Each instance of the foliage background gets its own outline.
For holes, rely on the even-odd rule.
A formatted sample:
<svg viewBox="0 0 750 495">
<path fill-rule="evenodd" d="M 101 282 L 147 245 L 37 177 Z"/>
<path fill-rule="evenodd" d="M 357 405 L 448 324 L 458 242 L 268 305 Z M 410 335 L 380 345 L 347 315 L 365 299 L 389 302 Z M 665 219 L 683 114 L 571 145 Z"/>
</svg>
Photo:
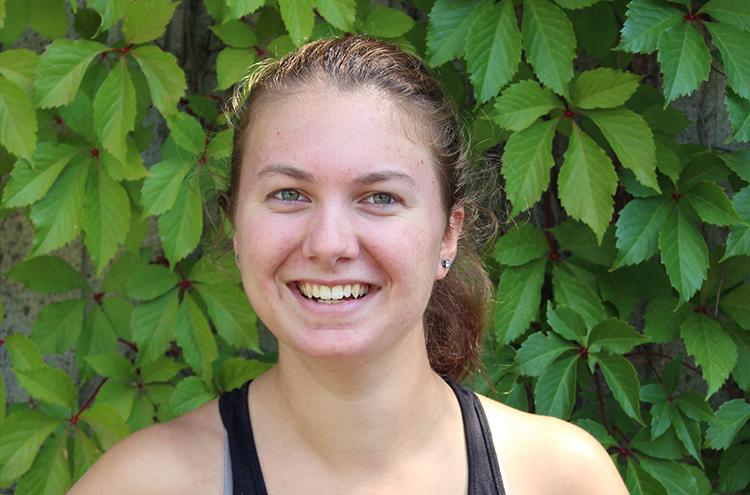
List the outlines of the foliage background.
<svg viewBox="0 0 750 495">
<path fill-rule="evenodd" d="M 0 487 L 20 493 L 63 493 L 104 451 L 128 433 L 190 410 L 262 372 L 275 360 L 272 344 L 244 298 L 232 260 L 218 246 L 228 235 L 228 225 L 217 213 L 214 198 L 226 186 L 231 137 L 220 109 L 228 91 L 254 60 L 279 56 L 307 40 L 331 34 L 363 32 L 395 42 L 424 56 L 440 75 L 468 122 L 474 156 L 502 152 L 501 184 L 512 213 L 506 232 L 484 255 L 499 288 L 481 374 L 467 381 L 477 390 L 519 408 L 569 419 L 592 432 L 609 451 L 633 494 L 746 493 L 750 477 L 750 283 L 750 153 L 741 145 L 750 139 L 750 0 L 436 0 L 370 3 L 364 0 L 85 0 L 0 0 L 0 188 L 3 218 L 27 217 L 34 236 L 22 259 L 2 274 L 6 304 L 15 304 L 32 292 L 50 297 L 29 328 L 3 323 L 0 357 L 12 369 L 0 383 Z M 69 264 L 71 248 L 82 251 L 83 263 Z M 178 25 L 182 31 L 180 50 L 172 40 Z"/>
</svg>

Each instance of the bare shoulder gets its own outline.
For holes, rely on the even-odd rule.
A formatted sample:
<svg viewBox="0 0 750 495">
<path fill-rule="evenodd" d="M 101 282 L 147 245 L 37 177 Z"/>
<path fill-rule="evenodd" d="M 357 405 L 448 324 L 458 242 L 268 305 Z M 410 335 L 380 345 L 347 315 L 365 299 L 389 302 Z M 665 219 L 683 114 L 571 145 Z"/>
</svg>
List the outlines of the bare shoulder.
<svg viewBox="0 0 750 495">
<path fill-rule="evenodd" d="M 486 414 L 506 486 L 509 493 L 540 494 L 627 494 L 623 481 L 605 449 L 586 431 L 572 424 L 556 418 L 526 413 L 480 395 L 480 399 Z"/>
<path fill-rule="evenodd" d="M 224 450 L 224 431 L 218 411 L 217 401 L 213 400 L 189 413 L 170 421 L 142 429 L 125 438 L 109 450 L 91 467 L 71 490 L 68 494 L 79 495 L 106 493 L 115 495 L 126 494 L 220 493 L 223 488 Z"/>
</svg>

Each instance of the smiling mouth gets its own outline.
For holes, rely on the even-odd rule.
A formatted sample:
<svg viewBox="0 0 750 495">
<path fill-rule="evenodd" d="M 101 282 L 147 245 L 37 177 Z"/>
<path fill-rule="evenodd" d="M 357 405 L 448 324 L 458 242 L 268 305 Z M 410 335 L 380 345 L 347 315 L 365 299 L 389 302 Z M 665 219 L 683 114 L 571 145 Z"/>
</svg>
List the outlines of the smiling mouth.
<svg viewBox="0 0 750 495">
<path fill-rule="evenodd" d="M 362 299 L 370 292 L 371 288 L 370 284 L 363 283 L 329 286 L 321 285 L 308 282 L 298 282 L 294 284 L 302 296 L 308 299 L 325 304 L 336 304 L 341 302 Z"/>
</svg>

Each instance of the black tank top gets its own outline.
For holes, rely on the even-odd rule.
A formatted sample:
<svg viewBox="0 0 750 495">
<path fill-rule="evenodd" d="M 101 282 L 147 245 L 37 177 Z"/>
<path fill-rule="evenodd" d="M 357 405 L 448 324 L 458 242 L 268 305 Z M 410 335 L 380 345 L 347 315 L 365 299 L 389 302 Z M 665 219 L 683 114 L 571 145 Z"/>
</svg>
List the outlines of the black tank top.
<svg viewBox="0 0 750 495">
<path fill-rule="evenodd" d="M 222 394 L 219 400 L 219 409 L 222 421 L 227 432 L 231 463 L 233 495 L 268 495 L 264 481 L 251 427 L 247 397 L 250 380 L 241 387 Z M 481 403 L 473 392 L 454 382 L 449 377 L 443 377 L 453 390 L 458 399 L 462 415 L 468 462 L 468 495 L 505 495 L 497 458 L 487 420 Z"/>
</svg>

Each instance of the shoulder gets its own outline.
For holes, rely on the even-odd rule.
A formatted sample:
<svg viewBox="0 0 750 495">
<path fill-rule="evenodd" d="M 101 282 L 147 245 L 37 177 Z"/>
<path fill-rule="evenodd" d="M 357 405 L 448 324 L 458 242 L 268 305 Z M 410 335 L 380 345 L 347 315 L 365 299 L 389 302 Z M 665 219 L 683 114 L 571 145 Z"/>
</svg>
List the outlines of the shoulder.
<svg viewBox="0 0 750 495">
<path fill-rule="evenodd" d="M 595 494 L 627 494 L 626 488 L 611 458 L 599 442 L 583 429 L 560 419 L 523 412 L 483 396 L 478 395 L 485 411 L 493 437 L 493 441 L 509 493 L 567 494 L 574 493 L 582 495 Z"/>
<path fill-rule="evenodd" d="M 106 493 L 115 495 L 122 494 L 220 493 L 223 486 L 224 452 L 224 431 L 218 412 L 218 401 L 214 400 L 189 413 L 167 422 L 151 426 L 138 431 L 122 440 L 105 453 L 84 475 L 68 494 L 75 495 Z"/>
</svg>

